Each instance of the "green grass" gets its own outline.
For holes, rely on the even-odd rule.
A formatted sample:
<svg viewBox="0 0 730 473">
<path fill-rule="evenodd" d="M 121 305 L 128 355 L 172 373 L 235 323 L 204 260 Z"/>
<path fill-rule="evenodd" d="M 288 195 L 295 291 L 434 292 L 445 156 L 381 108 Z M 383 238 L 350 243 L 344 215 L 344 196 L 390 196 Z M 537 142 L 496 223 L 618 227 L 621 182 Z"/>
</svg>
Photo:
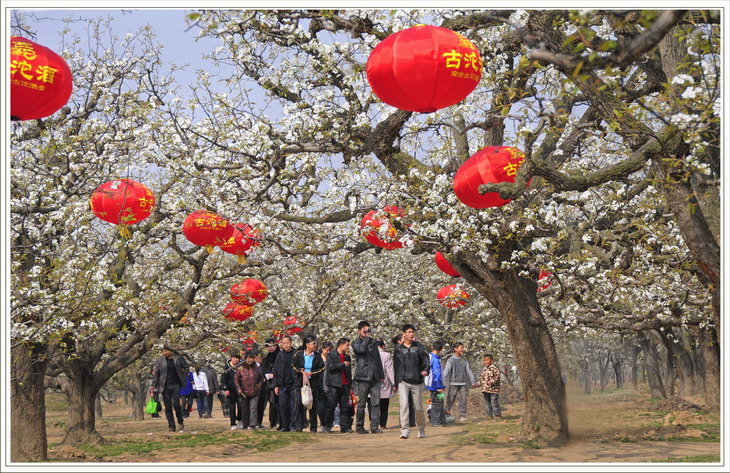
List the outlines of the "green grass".
<svg viewBox="0 0 730 473">
<path fill-rule="evenodd" d="M 213 445 L 231 444 L 232 436 L 227 433 L 221 433 L 172 436 L 169 440 L 161 441 L 133 440 L 109 441 L 103 444 L 83 445 L 77 447 L 88 455 L 95 458 L 103 458 L 127 454 L 142 454 L 160 450 L 166 450 L 178 448 L 202 447 Z M 255 452 L 271 451 L 285 447 L 293 443 L 306 442 L 311 442 L 312 437 L 302 433 L 254 432 L 242 439 L 237 445 L 242 445 L 245 449 Z"/>
<path fill-rule="evenodd" d="M 457 444 L 462 445 L 494 444 L 497 443 L 493 435 L 485 434 L 468 434 L 470 435 L 460 436 L 457 440 Z"/>
<path fill-rule="evenodd" d="M 720 455 L 708 454 L 707 455 L 687 456 L 675 458 L 671 458 L 659 459 L 651 460 L 651 462 L 666 463 L 681 462 L 704 463 L 720 463 Z"/>
</svg>

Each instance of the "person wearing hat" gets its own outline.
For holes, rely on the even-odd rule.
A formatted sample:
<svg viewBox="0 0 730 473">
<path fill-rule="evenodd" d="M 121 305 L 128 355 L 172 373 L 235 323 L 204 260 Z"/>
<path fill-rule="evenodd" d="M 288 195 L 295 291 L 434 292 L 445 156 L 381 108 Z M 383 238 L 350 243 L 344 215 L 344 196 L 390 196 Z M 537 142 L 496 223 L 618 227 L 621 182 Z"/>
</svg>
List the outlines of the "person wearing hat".
<svg viewBox="0 0 730 473">
<path fill-rule="evenodd" d="M 268 402 L 269 407 L 269 425 L 271 429 L 276 428 L 279 423 L 278 406 L 278 396 L 275 391 L 274 370 L 274 362 L 280 350 L 274 338 L 270 338 L 265 341 L 265 347 L 267 352 L 262 362 L 261 367 L 265 380 L 265 389 L 262 395 L 264 398 L 263 405 L 259 405 L 259 427 L 262 426 L 264 411 Z"/>
<path fill-rule="evenodd" d="M 258 397 L 264 384 L 264 378 L 260 368 L 255 364 L 255 354 L 251 351 L 246 351 L 244 358 L 244 362 L 235 373 L 235 383 L 238 397 L 238 401 L 242 419 L 241 429 L 247 429 L 256 430 L 258 423 L 257 407 L 258 405 Z"/>
<path fill-rule="evenodd" d="M 232 352 L 220 379 L 220 389 L 227 398 L 229 416 L 230 420 L 231 430 L 235 430 L 242 427 L 242 415 L 238 401 L 238 396 L 235 384 L 235 373 L 241 365 L 240 353 Z"/>
</svg>

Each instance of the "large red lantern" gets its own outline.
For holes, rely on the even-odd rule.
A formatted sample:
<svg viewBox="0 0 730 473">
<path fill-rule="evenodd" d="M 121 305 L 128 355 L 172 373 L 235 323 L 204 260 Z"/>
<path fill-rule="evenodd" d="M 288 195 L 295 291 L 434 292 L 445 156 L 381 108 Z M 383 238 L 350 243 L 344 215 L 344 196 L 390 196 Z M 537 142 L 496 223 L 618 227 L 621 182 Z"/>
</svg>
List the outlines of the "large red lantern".
<svg viewBox="0 0 730 473">
<path fill-rule="evenodd" d="M 212 253 L 214 246 L 218 246 L 228 241 L 233 234 L 234 228 L 227 220 L 212 212 L 205 210 L 200 210 L 190 214 L 184 221 L 182 229 L 184 234 L 189 241 L 196 245 L 205 247 L 209 254 Z"/>
<path fill-rule="evenodd" d="M 548 271 L 540 271 L 538 279 L 538 287 L 537 292 L 541 292 L 546 289 L 552 284 L 553 274 Z"/>
<path fill-rule="evenodd" d="M 303 328 L 299 323 L 298 318 L 292 315 L 285 317 L 284 322 L 286 333 L 288 335 L 293 335 L 291 334 L 302 332 Z"/>
<path fill-rule="evenodd" d="M 130 179 L 118 179 L 103 184 L 93 191 L 90 200 L 90 206 L 93 213 L 99 218 L 107 222 L 117 225 L 122 236 L 126 238 L 131 237 L 127 226 L 145 219 L 152 213 L 155 202 L 154 194 L 144 185 Z"/>
<path fill-rule="evenodd" d="M 390 35 L 378 44 L 369 56 L 366 67 L 367 78 L 373 91 L 383 102 L 403 110 L 426 113 L 456 104 L 468 96 L 476 87 L 481 79 L 482 61 L 478 51 L 472 42 L 460 34 L 445 28 L 426 25 L 418 25 Z"/>
<path fill-rule="evenodd" d="M 373 210 L 369 212 L 362 218 L 360 226 L 362 234 L 367 241 L 376 246 L 389 250 L 403 248 L 406 244 L 401 232 L 391 223 L 390 219 L 398 219 L 404 217 L 404 212 L 396 206 L 390 205 L 379 211 Z"/>
<path fill-rule="evenodd" d="M 244 223 L 233 224 L 234 230 L 232 236 L 224 243 L 219 246 L 225 252 L 236 255 L 240 264 L 244 264 L 246 257 L 253 249 L 261 244 L 262 236 L 260 231 Z"/>
<path fill-rule="evenodd" d="M 437 293 L 437 299 L 439 303 L 449 308 L 457 308 L 463 306 L 470 297 L 467 292 L 457 285 L 449 285 L 441 288 Z"/>
<path fill-rule="evenodd" d="M 511 199 L 501 199 L 496 191 L 480 195 L 477 188 L 482 184 L 506 182 L 514 183 L 517 171 L 525 159 L 525 154 L 517 148 L 501 146 L 483 148 L 469 158 L 459 169 L 454 178 L 454 191 L 461 202 L 471 207 L 476 208 L 498 207 L 509 203 Z"/>
<path fill-rule="evenodd" d="M 438 268 L 450 276 L 455 277 L 461 277 L 460 273 L 458 273 L 446 259 L 441 252 L 437 252 L 435 256 L 435 261 Z"/>
<path fill-rule="evenodd" d="M 252 306 L 264 300 L 268 295 L 268 290 L 264 283 L 256 279 L 246 279 L 241 282 L 233 285 L 230 290 L 232 300 L 237 303 Z"/>
<path fill-rule="evenodd" d="M 43 118 L 53 114 L 67 103 L 72 93 L 72 79 L 71 72 L 66 62 L 57 54 L 51 50 L 30 40 L 20 37 L 12 37 L 10 53 L 10 84 L 11 94 L 10 98 L 11 120 L 27 120 Z"/>
<path fill-rule="evenodd" d="M 253 307 L 247 305 L 237 304 L 234 302 L 229 302 L 222 311 L 227 319 L 232 320 L 244 321 L 252 315 L 253 315 Z"/>
</svg>

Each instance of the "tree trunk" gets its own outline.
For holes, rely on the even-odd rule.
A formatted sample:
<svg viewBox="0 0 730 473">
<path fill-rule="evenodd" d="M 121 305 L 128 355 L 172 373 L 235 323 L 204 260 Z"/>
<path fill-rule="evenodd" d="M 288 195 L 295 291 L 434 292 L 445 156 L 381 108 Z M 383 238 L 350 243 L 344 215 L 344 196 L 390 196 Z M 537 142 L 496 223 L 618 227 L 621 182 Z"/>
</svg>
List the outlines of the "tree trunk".
<svg viewBox="0 0 730 473">
<path fill-rule="evenodd" d="M 590 364 L 587 359 L 583 359 L 580 363 L 583 373 L 583 378 L 584 394 L 591 394 L 592 390 L 593 380 L 591 375 Z"/>
<path fill-rule="evenodd" d="M 713 328 L 706 327 L 699 329 L 699 347 L 704 363 L 703 378 L 704 382 L 705 404 L 706 409 L 712 411 L 718 411 L 720 408 L 720 348 L 717 339 L 717 334 Z"/>
<path fill-rule="evenodd" d="M 639 371 L 638 360 L 638 356 L 640 352 L 640 347 L 635 347 L 632 352 L 632 364 L 631 362 L 632 370 L 632 381 L 634 390 L 638 390 L 638 383 L 640 375 Z"/>
<path fill-rule="evenodd" d="M 70 386 L 67 395 L 69 415 L 68 424 L 65 436 L 62 443 L 74 445 L 81 443 L 95 443 L 103 441 L 103 437 L 95 430 L 96 410 L 96 402 L 99 390 L 92 381 L 91 373 L 84 369 L 76 369 L 73 376 L 69 376 Z"/>
<path fill-rule="evenodd" d="M 623 378 L 622 367 L 623 361 L 618 355 L 614 355 L 611 359 L 611 364 L 613 368 L 614 372 L 616 387 L 618 389 L 622 388 L 624 383 L 623 382 Z"/>
<path fill-rule="evenodd" d="M 667 398 L 666 392 L 661 380 L 659 364 L 659 354 L 656 349 L 654 343 L 648 338 L 644 332 L 642 332 L 640 341 L 643 348 L 647 381 L 651 391 L 651 398 Z"/>
<path fill-rule="evenodd" d="M 565 387 L 562 382 L 560 365 L 554 343 L 540 308 L 536 293 L 537 285 L 532 279 L 518 276 L 518 270 L 491 270 L 485 267 L 485 263 L 480 259 L 470 255 L 461 255 L 467 266 L 460 264 L 458 270 L 467 281 L 489 300 L 503 318 L 515 355 L 524 391 L 525 405 L 520 434 L 522 440 L 536 440 L 550 444 L 561 444 L 568 440 L 568 424 L 565 394 Z"/>
<path fill-rule="evenodd" d="M 44 377 L 48 361 L 46 355 L 47 346 L 39 344 L 33 345 L 19 344 L 11 349 L 11 441 L 10 460 L 14 462 L 47 461 L 47 438 L 46 434 Z"/>
<path fill-rule="evenodd" d="M 138 375 L 130 390 L 132 394 L 132 413 L 134 421 L 142 421 L 145 417 L 145 400 L 147 391 L 146 384 L 141 375 Z"/>
<path fill-rule="evenodd" d="M 101 395 L 97 393 L 95 403 L 95 415 L 98 419 L 103 417 L 102 402 Z"/>
</svg>

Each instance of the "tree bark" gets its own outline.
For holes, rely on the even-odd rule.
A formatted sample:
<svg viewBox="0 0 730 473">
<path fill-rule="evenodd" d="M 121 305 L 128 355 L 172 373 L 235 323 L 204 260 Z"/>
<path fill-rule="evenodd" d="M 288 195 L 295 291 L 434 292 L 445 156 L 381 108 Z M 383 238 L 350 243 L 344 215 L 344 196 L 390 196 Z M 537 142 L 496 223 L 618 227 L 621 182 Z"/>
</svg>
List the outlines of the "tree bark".
<svg viewBox="0 0 730 473">
<path fill-rule="evenodd" d="M 640 342 L 643 349 L 646 371 L 647 381 L 650 388 L 652 398 L 667 398 L 667 395 L 661 379 L 659 363 L 659 355 L 652 340 L 642 331 Z"/>
<path fill-rule="evenodd" d="M 93 374 L 88 369 L 75 362 L 75 368 L 69 375 L 70 385 L 67 394 L 69 417 L 65 437 L 61 443 L 75 445 L 81 443 L 95 443 L 103 441 L 103 437 L 95 430 L 96 410 L 96 402 L 99 389 L 93 381 Z"/>
<path fill-rule="evenodd" d="M 47 461 L 47 442 L 45 416 L 45 394 L 44 377 L 47 365 L 47 346 L 40 344 L 31 345 L 19 344 L 11 349 L 11 437 L 10 460 L 14 462 Z"/>
<path fill-rule="evenodd" d="M 489 300 L 503 318 L 515 355 L 525 397 L 525 405 L 520 434 L 522 440 L 535 440 L 553 445 L 561 444 L 568 440 L 568 424 L 565 391 L 562 381 L 560 365 L 554 343 L 542 314 L 537 297 L 537 285 L 532 279 L 518 276 L 518 269 L 502 270 L 490 270 L 480 258 L 460 253 L 458 270 L 467 281 Z"/>
<path fill-rule="evenodd" d="M 583 376 L 584 394 L 592 394 L 593 379 L 591 374 L 590 363 L 585 357 L 580 363 L 583 370 Z"/>
<path fill-rule="evenodd" d="M 147 384 L 141 375 L 142 374 L 138 374 L 130 390 L 132 394 L 132 413 L 134 421 L 140 421 L 145 419 L 145 402 L 147 390 L 146 388 Z"/>
<path fill-rule="evenodd" d="M 97 392 L 95 403 L 95 415 L 98 419 L 103 417 L 103 413 L 101 395 Z"/>
<path fill-rule="evenodd" d="M 721 399 L 720 394 L 720 348 L 717 339 L 717 332 L 711 327 L 699 328 L 698 341 L 700 350 L 704 364 L 703 377 L 704 382 L 705 408 L 710 411 L 718 411 L 720 408 L 720 403 Z"/>
</svg>

